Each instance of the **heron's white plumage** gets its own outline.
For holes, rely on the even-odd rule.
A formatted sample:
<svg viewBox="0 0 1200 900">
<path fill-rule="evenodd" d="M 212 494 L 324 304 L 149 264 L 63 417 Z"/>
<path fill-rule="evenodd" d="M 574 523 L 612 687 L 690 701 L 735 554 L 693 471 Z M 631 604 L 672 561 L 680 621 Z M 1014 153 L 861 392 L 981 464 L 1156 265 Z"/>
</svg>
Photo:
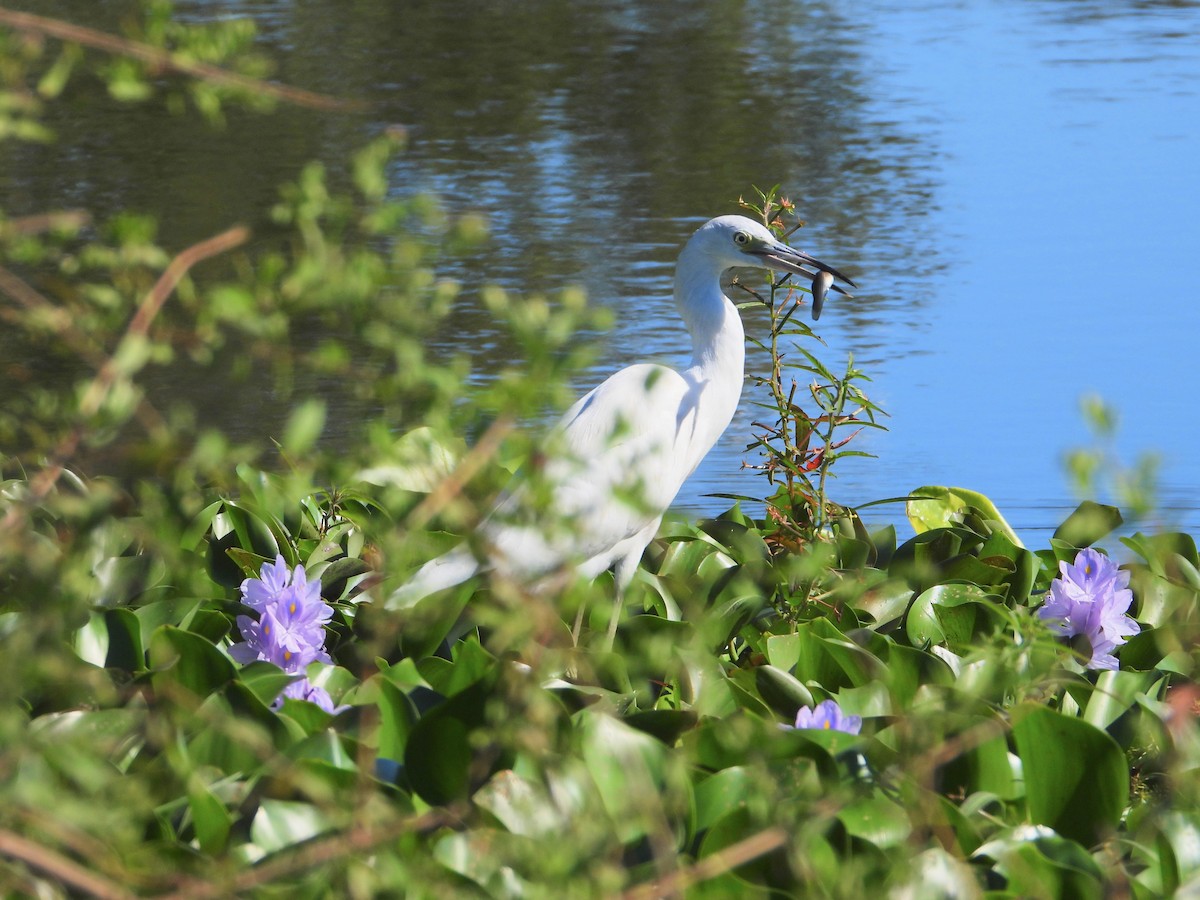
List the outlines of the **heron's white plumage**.
<svg viewBox="0 0 1200 900">
<path fill-rule="evenodd" d="M 487 564 L 507 574 L 530 582 L 573 565 L 587 578 L 614 567 L 619 596 L 679 489 L 723 433 L 736 411 L 744 379 L 744 331 L 736 309 L 720 288 L 720 275 L 730 267 L 753 266 L 809 275 L 831 271 L 807 255 L 779 243 L 764 226 L 740 216 L 723 216 L 705 223 L 687 242 L 677 263 L 674 292 L 676 305 L 693 341 L 692 365 L 681 371 L 654 364 L 634 364 L 615 373 L 575 403 L 563 416 L 549 441 L 542 477 L 552 503 L 540 514 L 527 509 L 529 492 L 519 487 L 505 496 L 481 528 L 486 559 L 478 560 L 463 547 L 427 563 L 389 599 L 389 606 L 406 605 L 432 592 L 461 583 Z"/>
</svg>

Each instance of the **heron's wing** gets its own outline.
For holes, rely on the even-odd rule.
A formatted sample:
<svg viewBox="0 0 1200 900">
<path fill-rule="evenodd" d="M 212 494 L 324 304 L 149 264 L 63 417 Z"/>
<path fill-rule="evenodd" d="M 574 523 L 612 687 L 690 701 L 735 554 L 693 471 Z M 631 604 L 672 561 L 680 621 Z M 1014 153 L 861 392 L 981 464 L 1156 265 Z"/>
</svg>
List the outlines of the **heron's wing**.
<svg viewBox="0 0 1200 900">
<path fill-rule="evenodd" d="M 695 466 L 691 445 L 697 426 L 699 387 L 671 368 L 643 363 L 620 370 L 579 400 L 562 418 L 547 447 L 547 462 L 542 473 L 553 509 L 536 512 L 526 526 L 513 521 L 508 527 L 492 529 L 491 537 L 512 568 L 531 570 L 594 559 L 657 522 Z M 557 518 L 560 524 L 546 527 Z"/>
</svg>

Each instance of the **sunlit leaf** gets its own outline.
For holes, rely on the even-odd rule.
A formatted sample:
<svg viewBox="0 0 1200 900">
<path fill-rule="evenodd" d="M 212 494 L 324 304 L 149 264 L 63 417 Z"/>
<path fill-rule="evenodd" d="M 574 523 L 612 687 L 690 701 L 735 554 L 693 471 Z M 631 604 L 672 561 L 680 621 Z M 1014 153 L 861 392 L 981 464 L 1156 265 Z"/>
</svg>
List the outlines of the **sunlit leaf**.
<svg viewBox="0 0 1200 900">
<path fill-rule="evenodd" d="M 1062 835 L 1089 846 L 1104 838 L 1116 827 L 1129 796 L 1129 773 L 1124 754 L 1111 737 L 1084 721 L 1066 716 L 1042 706 L 1024 704 L 1013 712 L 1013 733 L 1026 785 L 1026 801 L 1032 821 L 1049 826 Z"/>
</svg>

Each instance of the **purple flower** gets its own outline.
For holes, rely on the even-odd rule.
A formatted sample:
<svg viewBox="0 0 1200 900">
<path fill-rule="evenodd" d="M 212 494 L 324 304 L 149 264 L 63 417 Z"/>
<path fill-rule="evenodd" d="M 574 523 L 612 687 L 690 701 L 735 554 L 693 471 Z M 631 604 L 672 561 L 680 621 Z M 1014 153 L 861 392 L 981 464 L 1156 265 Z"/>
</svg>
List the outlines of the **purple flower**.
<svg viewBox="0 0 1200 900">
<path fill-rule="evenodd" d="M 859 734 L 862 723 L 861 717 L 845 715 L 834 700 L 825 700 L 815 708 L 803 707 L 797 711 L 794 728 L 799 729 L 817 729 L 841 731 L 850 734 Z"/>
<path fill-rule="evenodd" d="M 286 698 L 307 701 L 315 704 L 325 711 L 335 715 L 350 707 L 345 705 L 335 707 L 329 693 L 323 688 L 315 685 L 306 677 L 302 677 L 288 685 L 272 705 L 272 708 L 278 710 Z"/>
<path fill-rule="evenodd" d="M 230 656 L 243 665 L 260 659 L 272 663 L 289 673 L 300 674 L 314 661 L 330 663 L 331 659 L 324 649 L 325 627 L 334 610 L 320 597 L 320 582 L 309 583 L 303 565 L 290 570 L 281 555 L 272 563 L 262 565 L 259 579 L 248 578 L 240 585 L 244 602 L 260 615 L 257 620 L 247 616 L 238 616 L 237 623 L 244 640 L 230 647 Z M 305 676 L 285 688 L 283 695 L 314 702 L 332 712 L 332 701 L 324 690 L 313 686 Z M 275 703 L 276 709 L 282 701 L 282 696 Z"/>
<path fill-rule="evenodd" d="M 1037 613 L 1056 634 L 1072 638 L 1087 659 L 1086 666 L 1092 669 L 1117 669 L 1117 661 L 1112 651 L 1126 642 L 1128 637 L 1140 631 L 1140 625 L 1126 614 L 1134 597 L 1128 587 L 1130 574 L 1117 568 L 1116 563 L 1094 549 L 1089 548 L 1079 552 L 1073 564 L 1060 561 L 1060 576 L 1051 583 L 1049 596 Z"/>
<path fill-rule="evenodd" d="M 267 608 L 258 621 L 246 616 L 239 616 L 237 621 L 244 640 L 229 649 L 234 659 L 243 664 L 257 660 L 265 660 L 278 666 L 286 672 L 298 673 L 314 661 L 331 662 L 324 650 L 324 630 L 318 626 L 316 632 L 306 627 L 297 627 L 285 619 L 280 621 L 274 608 Z"/>
<path fill-rule="evenodd" d="M 302 604 L 312 604 L 320 601 L 320 582 L 309 584 L 304 567 L 299 565 L 294 570 L 290 570 L 281 554 L 274 563 L 264 563 L 260 571 L 260 578 L 249 578 L 244 580 L 240 588 L 245 604 L 260 613 L 269 606 L 288 600 Z"/>
</svg>

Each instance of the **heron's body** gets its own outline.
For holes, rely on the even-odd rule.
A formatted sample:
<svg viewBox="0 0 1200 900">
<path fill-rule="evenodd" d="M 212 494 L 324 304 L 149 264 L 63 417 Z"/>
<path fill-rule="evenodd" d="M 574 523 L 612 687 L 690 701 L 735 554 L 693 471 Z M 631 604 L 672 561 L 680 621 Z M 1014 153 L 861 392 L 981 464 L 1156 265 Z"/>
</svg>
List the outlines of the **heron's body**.
<svg viewBox="0 0 1200 900">
<path fill-rule="evenodd" d="M 552 502 L 542 520 L 525 514 L 526 492 L 518 488 L 506 496 L 481 528 L 488 558 L 481 562 L 463 547 L 427 564 L 391 598 L 389 605 L 401 605 L 467 579 L 486 563 L 513 577 L 533 581 L 573 565 L 586 578 L 613 568 L 619 596 L 680 488 L 723 433 L 737 409 L 744 379 L 745 338 L 739 313 L 720 288 L 720 276 L 728 267 L 757 266 L 814 274 L 800 265 L 829 269 L 807 256 L 780 244 L 761 225 L 735 215 L 712 220 L 694 234 L 678 258 L 674 291 L 676 305 L 692 338 L 692 364 L 682 372 L 654 363 L 633 365 L 616 372 L 574 404 L 563 416 L 549 444 L 550 456 L 541 474 Z"/>
</svg>

